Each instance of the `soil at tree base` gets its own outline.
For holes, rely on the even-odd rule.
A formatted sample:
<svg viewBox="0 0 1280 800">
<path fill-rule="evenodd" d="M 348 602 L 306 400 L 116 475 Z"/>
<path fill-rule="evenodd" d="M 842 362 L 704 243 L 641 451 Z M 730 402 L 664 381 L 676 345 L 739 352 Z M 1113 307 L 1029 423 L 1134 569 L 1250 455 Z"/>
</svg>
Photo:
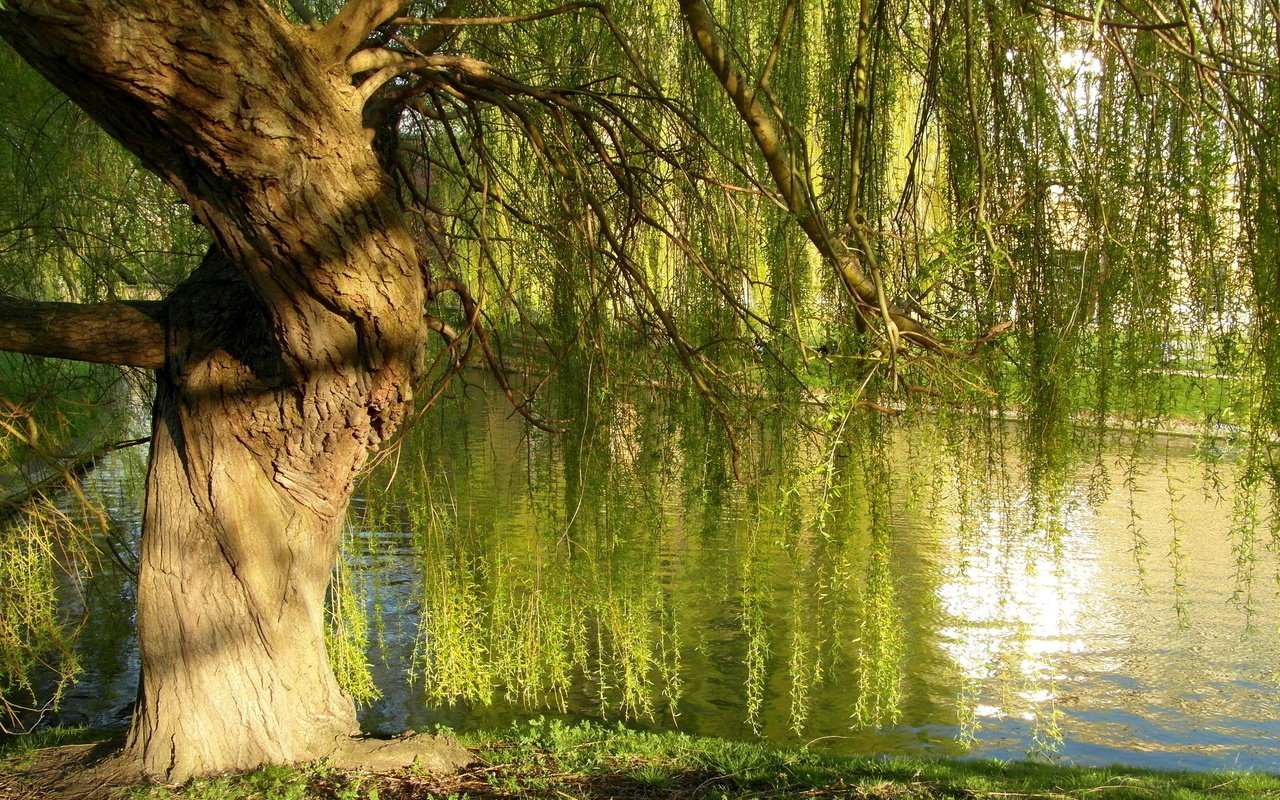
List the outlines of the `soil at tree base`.
<svg viewBox="0 0 1280 800">
<path fill-rule="evenodd" d="M 146 783 L 138 762 L 120 753 L 125 738 L 123 732 L 113 738 L 98 742 L 64 745 L 37 750 L 6 774 L 0 772 L 0 800 L 106 800 L 120 796 L 123 790 L 140 787 Z M 354 738 L 342 743 L 328 761 L 335 770 L 380 774 L 409 770 L 417 777 L 454 775 L 477 761 L 471 752 L 453 740 L 436 735 L 408 733 L 394 738 Z"/>
</svg>

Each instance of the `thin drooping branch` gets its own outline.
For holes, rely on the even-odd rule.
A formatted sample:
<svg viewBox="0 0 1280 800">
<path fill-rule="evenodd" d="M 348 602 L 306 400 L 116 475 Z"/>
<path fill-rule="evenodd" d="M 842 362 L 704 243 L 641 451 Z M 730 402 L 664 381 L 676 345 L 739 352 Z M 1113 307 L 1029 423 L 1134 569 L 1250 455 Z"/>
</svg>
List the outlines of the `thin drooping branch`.
<svg viewBox="0 0 1280 800">
<path fill-rule="evenodd" d="M 557 7 L 529 14 L 480 17 L 455 17 L 399 18 L 393 22 L 403 25 L 482 26 L 503 25 L 536 21 L 578 10 L 588 9 L 603 13 L 605 8 L 600 4 L 592 2 L 572 2 Z"/>
<path fill-rule="evenodd" d="M 138 301 L 89 304 L 32 301 L 9 296 L 0 296 L 0 350 L 74 360 L 159 370 L 164 366 L 165 350 L 164 307 L 162 303 Z"/>
<path fill-rule="evenodd" d="M 1099 27 L 1114 28 L 1126 30 L 1153 31 L 1188 27 L 1187 20 L 1167 20 L 1158 22 L 1124 21 L 1110 18 L 1094 17 L 1076 13 L 1043 0 L 1025 0 L 1026 6 L 1030 6 L 1033 14 L 1037 8 L 1051 15 L 1075 21 L 1088 23 Z"/>
<path fill-rule="evenodd" d="M 531 398 L 520 400 L 507 379 L 502 363 L 489 344 L 487 332 L 482 324 L 479 306 L 467 288 L 461 281 L 451 277 L 434 279 L 427 287 L 427 296 L 429 301 L 443 293 L 451 292 L 459 298 L 467 319 L 466 330 L 474 334 L 491 372 L 511 405 L 525 420 L 538 429 L 551 433 L 563 433 L 564 429 L 552 425 L 531 412 L 526 406 Z M 430 316 L 427 324 L 447 339 L 453 338 L 449 345 L 454 348 L 460 336 L 442 323 L 438 326 L 431 324 Z M 458 359 L 465 361 L 465 354 Z"/>
<path fill-rule="evenodd" d="M 703 0 L 681 0 L 680 8 L 694 42 L 747 127 L 773 178 L 778 190 L 810 241 L 832 265 L 859 307 L 882 316 L 891 339 L 902 333 L 925 347 L 936 348 L 942 344 L 924 326 L 901 310 L 886 304 L 882 287 L 873 270 L 869 271 L 848 244 L 833 233 L 820 214 L 806 177 L 794 168 L 795 160 L 780 132 L 782 125 L 759 101 L 758 92 L 733 64 L 727 50 L 719 41 L 709 12 Z M 863 241 L 859 241 L 860 248 L 869 256 Z"/>
<path fill-rule="evenodd" d="M 765 64 L 760 73 L 759 86 L 761 90 L 767 91 L 773 71 L 777 64 L 780 53 L 795 15 L 796 5 L 795 0 L 788 0 L 783 10 L 776 35 Z"/>
</svg>

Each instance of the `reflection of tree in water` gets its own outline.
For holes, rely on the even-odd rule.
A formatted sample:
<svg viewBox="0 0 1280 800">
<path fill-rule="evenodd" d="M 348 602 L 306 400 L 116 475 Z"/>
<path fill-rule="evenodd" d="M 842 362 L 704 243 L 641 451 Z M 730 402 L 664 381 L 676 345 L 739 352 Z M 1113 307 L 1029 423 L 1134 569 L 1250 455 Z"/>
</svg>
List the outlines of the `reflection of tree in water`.
<svg viewBox="0 0 1280 800">
<path fill-rule="evenodd" d="M 533 454 L 517 428 L 488 416 L 485 449 L 457 433 L 474 423 L 446 426 L 408 443 L 392 492 L 371 499 L 371 507 L 404 503 L 422 568 L 422 623 L 414 661 L 428 701 L 483 704 L 499 698 L 514 705 L 678 721 L 685 689 L 730 708 L 737 725 L 804 732 L 814 688 L 840 684 L 859 701 L 847 711 L 851 723 L 877 724 L 897 713 L 901 632 L 891 564 L 889 508 L 867 515 L 866 463 L 874 463 L 864 445 L 844 446 L 837 468 L 799 476 L 796 469 L 812 460 L 795 436 L 764 438 L 749 454 L 756 477 L 735 483 L 726 436 L 694 406 L 691 411 L 643 392 L 614 403 L 555 450 Z M 810 501 L 815 490 L 827 498 L 817 505 Z M 472 402 L 471 415 L 489 413 Z M 779 713 L 777 697 L 790 699 Z"/>
<path fill-rule="evenodd" d="M 1069 476 L 1089 472 L 1064 455 L 1059 471 L 1029 476 L 1013 455 L 990 455 L 1008 443 L 1009 431 L 981 423 L 961 433 L 955 419 L 881 419 L 828 427 L 824 438 L 798 434 L 793 421 L 761 416 L 756 435 L 742 442 L 737 479 L 723 431 L 670 397 L 643 390 L 596 403 L 598 417 L 551 447 L 532 448 L 519 428 L 481 399 L 472 399 L 462 421 L 443 424 L 407 444 L 396 483 L 370 507 L 403 505 L 418 556 L 422 622 L 414 658 L 420 703 L 457 703 L 451 725 L 496 718 L 478 710 L 491 702 L 500 714 L 540 709 L 620 718 L 723 735 L 759 734 L 792 742 L 837 735 L 871 747 L 891 746 L 856 732 L 863 726 L 890 738 L 923 728 L 976 743 L 993 734 L 1025 736 L 1024 749 L 1054 750 L 1085 674 L 1106 666 L 1088 651 L 1122 634 L 1102 604 L 1117 585 L 1141 585 L 1109 563 L 1133 565 L 1126 493 L 1112 488 L 1097 510 Z M 1152 521 L 1169 498 L 1162 490 L 1134 512 Z M 1158 594 L 1172 561 L 1144 578 Z M 1165 547 L 1165 533 L 1152 527 L 1149 548 Z M 1100 514 L 1121 534 L 1102 540 Z M 1183 526 L 1180 547 L 1193 546 Z"/>
<path fill-rule="evenodd" d="M 674 398 L 644 390 L 597 403 L 593 426 L 550 442 L 530 440 L 496 399 L 476 390 L 406 444 L 397 463 L 370 477 L 352 521 L 331 641 L 350 686 L 382 689 L 368 713 L 422 723 L 501 724 L 510 716 L 547 709 L 732 736 L 759 734 L 778 740 L 846 742 L 849 749 L 910 749 L 921 728 L 936 742 L 958 734 L 983 748 L 1003 737 L 1043 751 L 1083 734 L 1076 711 L 1187 704 L 1206 720 L 1255 717 L 1251 695 L 1202 691 L 1229 674 L 1220 662 L 1267 663 L 1275 649 L 1239 640 L 1246 618 L 1223 613 L 1238 567 L 1219 531 L 1231 497 L 1218 506 L 1185 504 L 1176 524 L 1168 518 L 1171 495 L 1201 497 L 1202 471 L 1187 445 L 1165 444 L 1146 462 L 1128 439 L 1084 451 L 1089 458 L 1031 482 L 1017 457 L 990 458 L 994 429 L 923 417 L 846 426 L 839 446 L 821 449 L 788 418 L 763 416 L 740 454 L 736 479 L 724 431 Z M 102 699 L 101 709 L 74 695 L 74 718 L 122 709 L 132 696 L 133 645 L 129 626 L 93 625 L 81 635 L 86 679 Z M 131 578 L 106 563 L 85 586 L 91 603 L 127 602 Z M 136 498 L 99 472 L 92 492 L 110 508 L 130 508 Z M 1137 560 L 1128 524 L 1135 517 L 1144 522 L 1145 553 Z M 1094 458 L 1124 459 L 1102 487 Z M 1106 687 L 1132 678 L 1145 690 L 1123 695 Z M 1211 664 L 1178 652 L 1185 647 L 1223 655 Z M 1220 480 L 1234 481 L 1233 467 L 1220 465 Z M 400 682 L 412 664 L 411 696 Z"/>
</svg>

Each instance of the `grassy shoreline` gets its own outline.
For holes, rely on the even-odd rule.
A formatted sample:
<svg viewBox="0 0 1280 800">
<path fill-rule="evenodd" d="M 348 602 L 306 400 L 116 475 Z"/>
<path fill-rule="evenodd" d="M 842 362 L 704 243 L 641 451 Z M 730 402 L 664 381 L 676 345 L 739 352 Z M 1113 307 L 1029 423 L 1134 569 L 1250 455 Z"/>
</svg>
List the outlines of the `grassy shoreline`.
<svg viewBox="0 0 1280 800">
<path fill-rule="evenodd" d="M 1280 800 L 1280 774 L 1222 772 L 1186 773 L 1119 767 L 1064 767 L 1041 763 L 906 757 L 879 758 L 830 756 L 811 751 L 696 737 L 678 733 L 652 733 L 588 723 L 570 725 L 546 719 L 499 730 L 459 735 L 459 739 L 477 754 L 477 765 L 455 776 L 428 775 L 409 769 L 386 775 L 337 770 L 324 764 L 266 768 L 248 774 L 198 780 L 181 787 L 135 786 L 115 790 L 110 796 L 130 800 L 401 800 L 420 798 L 488 800 L 492 798 L 619 798 L 704 798 L 711 800 L 741 798 L 863 798 L 867 800 L 1007 800 L 1011 798 L 1054 800 L 1101 798 L 1109 800 L 1229 798 L 1243 800 Z M 0 776 L 17 774 L 42 752 L 38 747 L 103 739 L 103 732 L 78 730 L 44 735 L 0 750 Z M 13 783 L 0 783 L 0 797 L 43 797 L 38 792 L 6 793 Z"/>
</svg>

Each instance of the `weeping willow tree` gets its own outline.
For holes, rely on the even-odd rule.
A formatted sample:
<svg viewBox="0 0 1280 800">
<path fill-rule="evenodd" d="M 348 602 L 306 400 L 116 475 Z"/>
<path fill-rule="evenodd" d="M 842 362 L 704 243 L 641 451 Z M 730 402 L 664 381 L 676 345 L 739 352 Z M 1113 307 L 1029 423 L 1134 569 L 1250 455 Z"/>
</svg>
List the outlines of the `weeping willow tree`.
<svg viewBox="0 0 1280 800">
<path fill-rule="evenodd" d="M 1203 419 L 1248 428 L 1250 485 L 1275 481 L 1271 447 L 1277 424 L 1276 120 L 1275 9 L 1252 0 L 1182 5 L 983 3 L 961 0 L 541 5 L 488 2 L 236 0 L 211 11 L 195 0 L 2 0 L 0 37 L 178 196 L 213 244 L 170 282 L 135 274 L 133 287 L 117 267 L 135 232 L 113 231 L 91 271 L 101 290 L 80 295 L 47 281 L 60 249 L 1 301 L 0 347 L 12 351 L 154 371 L 156 387 L 137 593 L 142 682 L 127 751 L 148 774 L 169 778 L 328 755 L 357 730 L 352 701 L 336 681 L 325 646 L 325 600 L 355 476 L 469 359 L 490 365 L 514 407 L 539 429 L 557 429 L 533 385 L 513 385 L 501 367 L 505 345 L 547 355 L 549 370 L 601 385 L 648 365 L 651 379 L 689 387 L 731 437 L 743 429 L 754 402 L 824 401 L 838 420 L 915 408 L 1019 415 L 1040 468 L 1051 471 L 1070 424 L 1159 419 L 1176 411 L 1183 372 L 1207 369 L 1217 376 Z M 11 110 L 7 125 L 39 125 Z"/>
</svg>

